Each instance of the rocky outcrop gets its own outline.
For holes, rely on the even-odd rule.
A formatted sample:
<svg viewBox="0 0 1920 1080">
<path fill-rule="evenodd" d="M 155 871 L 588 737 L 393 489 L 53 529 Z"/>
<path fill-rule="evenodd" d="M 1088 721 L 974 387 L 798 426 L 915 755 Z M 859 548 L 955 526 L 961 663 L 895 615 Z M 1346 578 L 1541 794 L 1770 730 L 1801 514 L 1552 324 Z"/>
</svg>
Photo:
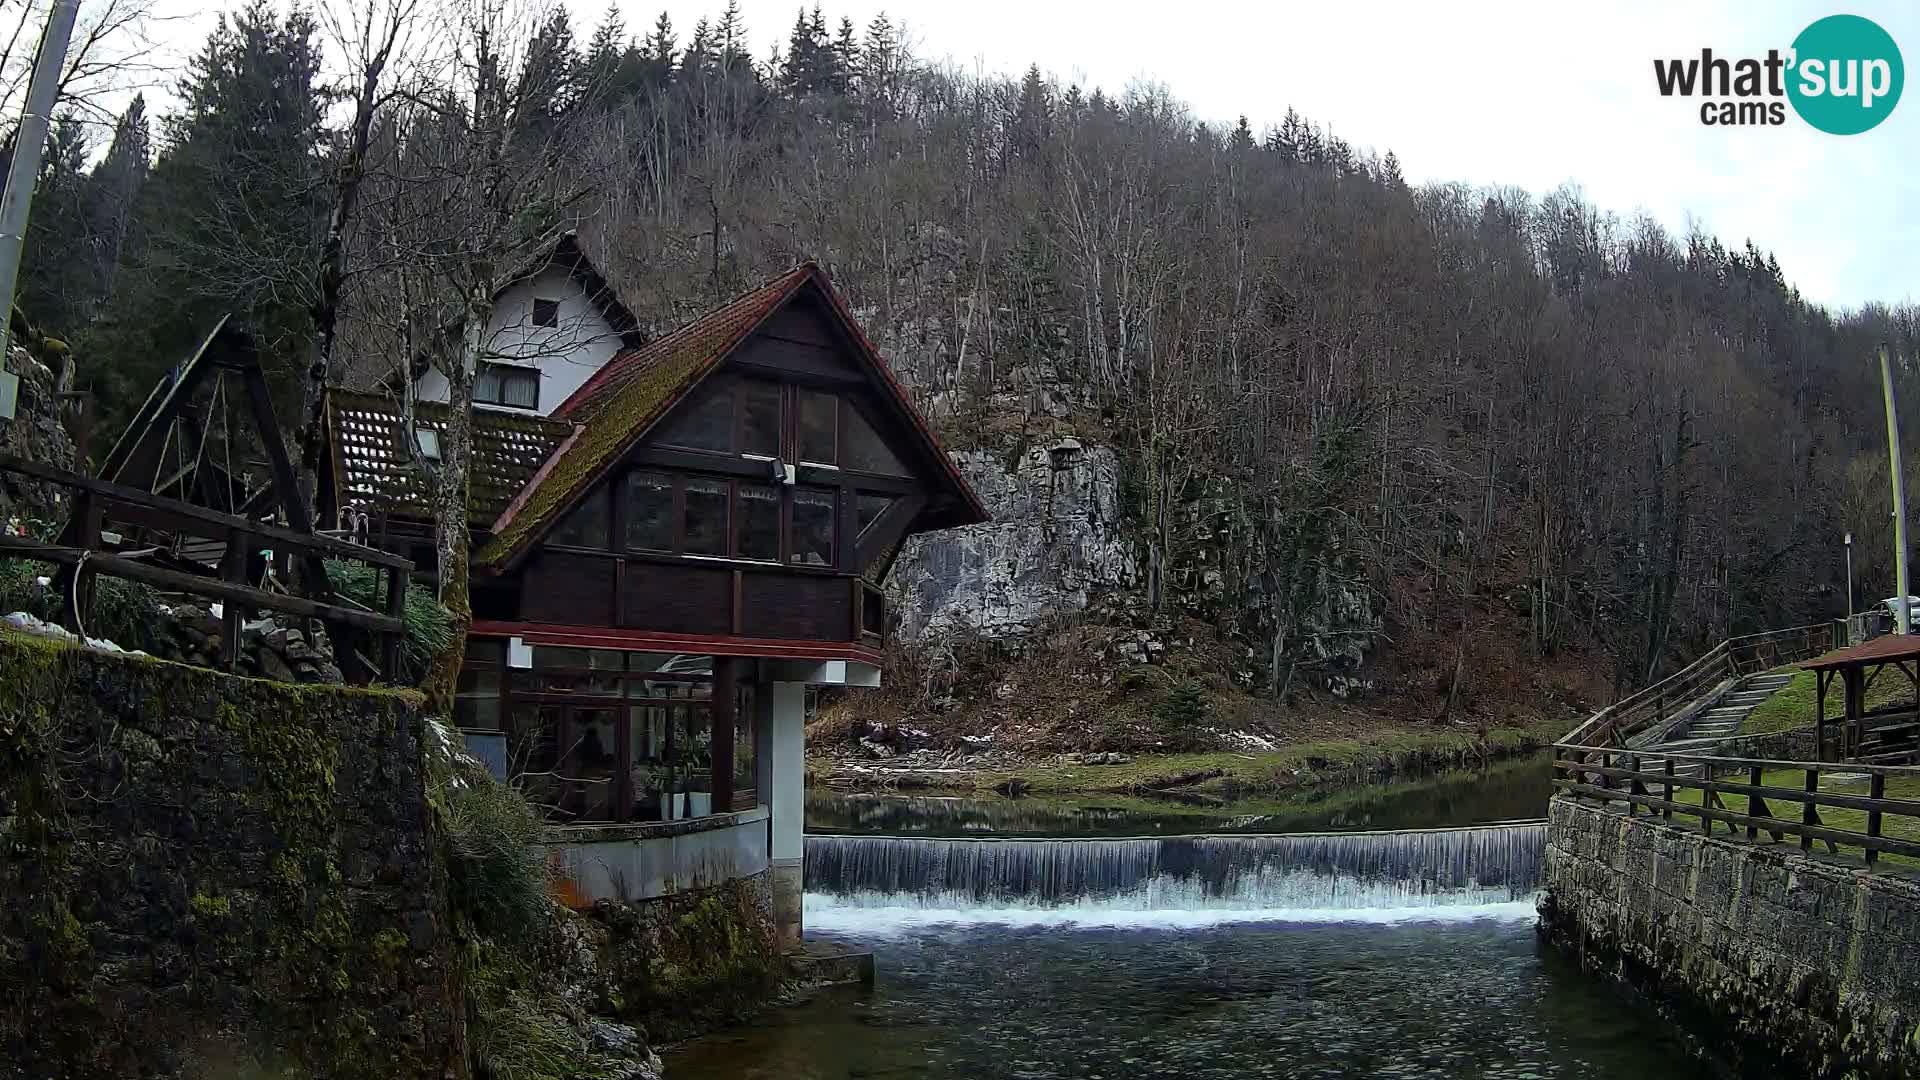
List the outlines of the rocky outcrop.
<svg viewBox="0 0 1920 1080">
<path fill-rule="evenodd" d="M 961 633 L 1002 640 L 1018 636 L 1048 620 L 1081 612 L 1106 592 L 1133 588 L 1138 582 L 1137 558 L 1122 523 L 1119 459 L 1111 447 L 1065 438 L 1026 449 L 1014 457 L 982 450 L 957 451 L 953 457 L 994 518 L 988 524 L 917 537 L 904 548 L 889 578 L 890 601 L 903 618 L 899 633 L 908 642 Z"/>
</svg>

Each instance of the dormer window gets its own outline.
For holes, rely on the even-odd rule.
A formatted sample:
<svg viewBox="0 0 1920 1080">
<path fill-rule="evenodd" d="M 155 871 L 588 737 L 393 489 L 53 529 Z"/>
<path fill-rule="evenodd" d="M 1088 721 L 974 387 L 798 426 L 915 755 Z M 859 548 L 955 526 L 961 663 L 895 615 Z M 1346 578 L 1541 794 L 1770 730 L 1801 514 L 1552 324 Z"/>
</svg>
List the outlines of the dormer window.
<svg viewBox="0 0 1920 1080">
<path fill-rule="evenodd" d="M 560 301 L 556 299 L 536 298 L 532 302 L 532 312 L 531 319 L 532 325 L 539 327 L 555 327 L 559 326 L 560 308 Z"/>
<path fill-rule="evenodd" d="M 501 406 L 520 409 L 538 409 L 539 373 L 537 369 L 497 363 L 481 362 L 474 381 L 473 398 L 474 404 Z"/>
</svg>

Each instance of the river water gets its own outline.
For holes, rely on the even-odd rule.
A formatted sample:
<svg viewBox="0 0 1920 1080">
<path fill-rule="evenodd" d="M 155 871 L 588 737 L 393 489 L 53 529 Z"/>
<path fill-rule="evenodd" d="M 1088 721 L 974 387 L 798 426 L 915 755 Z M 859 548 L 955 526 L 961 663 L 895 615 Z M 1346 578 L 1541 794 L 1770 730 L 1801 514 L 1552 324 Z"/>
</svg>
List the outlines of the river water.
<svg viewBox="0 0 1920 1080">
<path fill-rule="evenodd" d="M 1542 827 L 1467 824 L 1456 828 L 1275 834 L 1149 835 L 1020 839 L 907 835 L 818 835 L 808 841 L 806 919 L 808 934 L 873 949 L 877 985 L 830 991 L 801 1006 L 774 1010 L 755 1024 L 687 1044 L 667 1056 L 669 1080 L 912 1078 L 1109 1078 L 1185 1077 L 1606 1078 L 1653 1080 L 1714 1075 L 1680 1033 L 1646 1009 L 1583 977 L 1535 941 L 1533 902 L 1541 876 Z"/>
</svg>

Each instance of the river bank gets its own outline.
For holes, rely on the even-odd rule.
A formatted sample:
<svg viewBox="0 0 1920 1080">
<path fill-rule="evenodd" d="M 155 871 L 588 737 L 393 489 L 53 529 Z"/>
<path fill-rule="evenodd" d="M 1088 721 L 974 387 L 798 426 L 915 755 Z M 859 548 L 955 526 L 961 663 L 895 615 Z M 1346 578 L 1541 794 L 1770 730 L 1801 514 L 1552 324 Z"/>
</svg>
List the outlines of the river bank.
<svg viewBox="0 0 1920 1080">
<path fill-rule="evenodd" d="M 1348 739 L 1306 741 L 1263 750 L 1227 750 L 1164 754 L 1091 753 L 1036 756 L 990 751 L 969 754 L 924 750 L 884 758 L 835 746 L 808 759 L 809 788 L 1048 796 L 1128 796 L 1201 805 L 1363 786 L 1499 761 L 1541 751 L 1566 732 L 1564 720 L 1537 719 L 1524 725 L 1480 731 L 1469 729 L 1394 730 Z"/>
</svg>

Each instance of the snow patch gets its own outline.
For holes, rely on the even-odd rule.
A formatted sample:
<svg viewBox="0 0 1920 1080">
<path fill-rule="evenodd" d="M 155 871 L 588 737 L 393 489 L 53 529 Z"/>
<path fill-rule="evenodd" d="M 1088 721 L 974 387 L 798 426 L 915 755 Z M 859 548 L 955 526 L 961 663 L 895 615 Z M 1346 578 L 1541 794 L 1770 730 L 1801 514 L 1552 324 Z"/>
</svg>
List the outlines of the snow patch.
<svg viewBox="0 0 1920 1080">
<path fill-rule="evenodd" d="M 14 629 L 34 635 L 71 643 L 81 643 L 79 636 L 56 624 L 49 623 L 26 612 L 17 611 L 0 618 L 0 622 Z M 100 651 L 125 654 L 131 656 L 148 656 L 144 651 L 124 649 L 111 640 L 96 638 L 85 638 L 85 646 Z"/>
</svg>

